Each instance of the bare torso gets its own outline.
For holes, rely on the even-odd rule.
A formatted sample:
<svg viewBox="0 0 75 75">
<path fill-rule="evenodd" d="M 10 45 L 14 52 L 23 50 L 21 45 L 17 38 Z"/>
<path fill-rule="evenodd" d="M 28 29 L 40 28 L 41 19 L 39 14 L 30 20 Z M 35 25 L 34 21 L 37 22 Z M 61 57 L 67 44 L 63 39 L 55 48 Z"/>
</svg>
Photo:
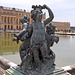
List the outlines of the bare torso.
<svg viewBox="0 0 75 75">
<path fill-rule="evenodd" d="M 44 23 L 40 22 L 36 23 L 35 21 L 33 24 L 32 22 L 33 33 L 32 34 L 31 41 L 31 45 L 34 45 L 39 43 L 45 41 L 45 28 Z"/>
</svg>

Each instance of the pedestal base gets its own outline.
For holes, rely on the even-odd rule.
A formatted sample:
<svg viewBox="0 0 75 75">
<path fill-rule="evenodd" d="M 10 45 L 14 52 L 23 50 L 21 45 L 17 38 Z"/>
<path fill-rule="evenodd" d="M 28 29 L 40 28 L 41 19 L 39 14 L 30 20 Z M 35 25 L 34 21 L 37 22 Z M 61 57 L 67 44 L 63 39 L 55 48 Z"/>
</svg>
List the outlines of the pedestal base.
<svg viewBox="0 0 75 75">
<path fill-rule="evenodd" d="M 38 74 L 35 72 L 35 75 L 71 75 L 62 69 L 60 68 L 57 68 L 53 72 L 50 72 L 46 74 L 46 73 L 43 72 L 43 74 L 42 74 L 42 72 L 39 73 Z M 10 68 L 10 69 L 6 70 L 5 75 L 26 75 L 26 74 L 23 74 L 13 68 Z M 32 74 L 29 74 L 29 75 L 34 75 L 34 72 L 32 72 Z M 28 75 L 28 74 L 27 75 Z"/>
<path fill-rule="evenodd" d="M 64 71 L 64 69 L 56 67 L 54 71 L 52 71 L 54 72 L 49 75 L 71 75 L 66 71 Z"/>
</svg>

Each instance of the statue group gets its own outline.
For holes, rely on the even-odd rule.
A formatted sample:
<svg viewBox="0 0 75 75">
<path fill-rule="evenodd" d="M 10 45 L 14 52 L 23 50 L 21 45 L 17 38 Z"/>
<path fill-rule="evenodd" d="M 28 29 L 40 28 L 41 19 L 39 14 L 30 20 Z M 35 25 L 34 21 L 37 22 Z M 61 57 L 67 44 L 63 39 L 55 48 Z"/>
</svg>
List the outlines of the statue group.
<svg viewBox="0 0 75 75">
<path fill-rule="evenodd" d="M 19 51 L 21 59 L 21 63 L 16 69 L 21 72 L 25 75 L 51 75 L 51 74 L 55 68 L 55 63 L 54 65 L 55 60 L 55 56 L 54 52 L 49 48 L 52 46 L 53 46 L 54 42 L 58 43 L 59 39 L 59 37 L 55 35 L 55 28 L 56 28 L 54 24 L 53 23 L 49 23 L 53 20 L 54 16 L 53 13 L 50 8 L 46 5 L 40 6 L 42 5 L 37 6 L 33 5 L 32 8 L 34 10 L 31 10 L 31 17 L 33 21 L 30 25 L 29 22 L 30 19 L 26 16 L 23 16 L 20 20 L 20 21 L 23 25 L 23 28 L 21 32 L 17 34 L 14 34 L 15 39 L 14 37 L 13 40 L 14 42 L 15 40 L 18 44 L 20 39 L 21 42 L 22 40 L 22 44 L 20 46 Z M 43 9 L 47 9 L 49 14 L 49 17 L 43 21 L 42 20 L 42 13 L 43 13 L 42 11 Z"/>
</svg>

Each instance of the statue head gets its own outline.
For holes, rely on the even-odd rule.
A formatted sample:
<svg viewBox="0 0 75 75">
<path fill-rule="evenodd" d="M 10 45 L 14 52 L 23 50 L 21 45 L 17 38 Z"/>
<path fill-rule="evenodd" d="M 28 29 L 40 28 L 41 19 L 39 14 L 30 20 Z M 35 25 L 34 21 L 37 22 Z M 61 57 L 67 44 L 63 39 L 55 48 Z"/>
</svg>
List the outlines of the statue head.
<svg viewBox="0 0 75 75">
<path fill-rule="evenodd" d="M 23 16 L 20 20 L 20 21 L 22 24 L 25 23 L 29 23 L 29 20 L 31 19 L 27 18 L 26 14 L 25 16 Z"/>
<path fill-rule="evenodd" d="M 32 6 L 33 10 L 31 10 L 31 15 L 32 13 L 31 18 L 35 21 L 41 21 L 42 17 L 42 10 L 41 6 Z"/>
<path fill-rule="evenodd" d="M 56 27 L 53 23 L 49 23 L 46 27 L 46 32 L 50 34 L 54 34 L 55 33 L 55 29 Z"/>
</svg>

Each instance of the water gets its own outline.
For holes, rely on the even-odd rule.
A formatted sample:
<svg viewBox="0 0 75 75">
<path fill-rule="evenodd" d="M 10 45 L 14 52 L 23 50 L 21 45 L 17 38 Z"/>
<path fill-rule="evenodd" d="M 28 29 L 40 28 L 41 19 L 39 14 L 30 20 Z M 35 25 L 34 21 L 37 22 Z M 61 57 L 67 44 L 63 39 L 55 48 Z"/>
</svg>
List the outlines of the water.
<svg viewBox="0 0 75 75">
<path fill-rule="evenodd" d="M 75 36 L 72 36 L 68 35 L 70 36 L 66 35 L 64 36 L 60 36 L 60 38 L 59 36 L 60 40 L 58 44 L 54 44 L 54 47 L 53 45 L 52 49 L 55 53 L 56 55 L 56 65 L 59 66 L 64 66 L 68 65 L 75 64 Z"/>
<path fill-rule="evenodd" d="M 56 56 L 56 60 L 55 61 L 57 62 L 55 62 L 57 66 L 61 67 L 64 66 L 68 65 L 75 64 L 75 36 L 69 36 L 71 35 L 67 36 L 69 35 L 61 36 L 63 35 L 59 36 L 59 40 L 60 39 L 58 44 L 54 43 L 53 47 L 51 49 L 55 52 Z M 21 60 L 20 61 L 19 51 L 19 47 L 21 43 L 20 41 L 18 45 L 17 43 L 12 41 L 13 35 L 11 33 L 7 34 L 9 33 L 6 34 L 0 33 L 0 56 L 1 56 L 17 64 L 20 64 Z"/>
<path fill-rule="evenodd" d="M 19 47 L 21 43 L 21 41 L 18 45 L 17 43 L 12 41 L 13 35 L 14 34 L 8 33 L 10 34 L 6 33 L 7 34 L 0 33 L 0 56 L 1 56 L 17 64 L 19 64 L 21 62 L 19 54 Z"/>
</svg>

